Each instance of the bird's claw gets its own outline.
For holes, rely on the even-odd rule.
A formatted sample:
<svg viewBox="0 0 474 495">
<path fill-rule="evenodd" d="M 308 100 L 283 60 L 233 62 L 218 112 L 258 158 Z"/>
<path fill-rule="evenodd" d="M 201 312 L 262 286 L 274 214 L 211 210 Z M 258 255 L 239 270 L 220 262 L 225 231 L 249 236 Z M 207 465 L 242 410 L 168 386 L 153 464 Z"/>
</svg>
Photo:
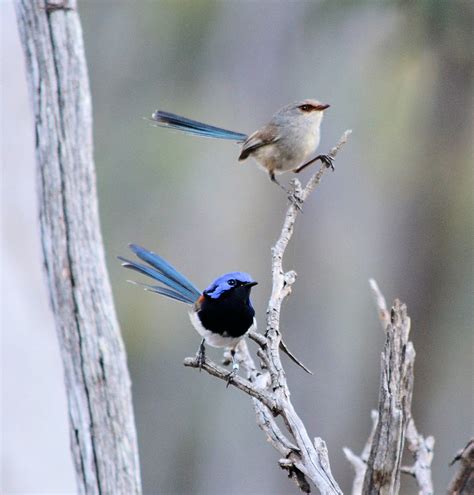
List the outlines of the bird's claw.
<svg viewBox="0 0 474 495">
<path fill-rule="evenodd" d="M 197 362 L 199 369 L 199 371 L 202 371 L 202 368 L 205 363 L 205 356 L 200 354 L 197 357 Z"/>
<path fill-rule="evenodd" d="M 236 375 L 237 374 L 237 370 L 238 369 L 234 368 L 233 369 L 227 376 L 226 384 L 226 388 L 228 388 L 231 383 Z"/>
<path fill-rule="evenodd" d="M 226 388 L 228 388 L 233 379 L 236 375 L 239 369 L 239 363 L 235 361 L 234 357 L 233 356 L 232 366 L 232 370 L 227 376 L 227 381 Z"/>
<path fill-rule="evenodd" d="M 333 162 L 334 162 L 334 158 L 330 155 L 319 155 L 318 157 L 325 166 L 333 171 L 335 171 L 335 168 Z"/>
<path fill-rule="evenodd" d="M 302 209 L 303 201 L 301 197 L 294 192 L 293 192 L 287 191 L 288 199 L 290 202 L 297 210 L 302 211 Z"/>
</svg>

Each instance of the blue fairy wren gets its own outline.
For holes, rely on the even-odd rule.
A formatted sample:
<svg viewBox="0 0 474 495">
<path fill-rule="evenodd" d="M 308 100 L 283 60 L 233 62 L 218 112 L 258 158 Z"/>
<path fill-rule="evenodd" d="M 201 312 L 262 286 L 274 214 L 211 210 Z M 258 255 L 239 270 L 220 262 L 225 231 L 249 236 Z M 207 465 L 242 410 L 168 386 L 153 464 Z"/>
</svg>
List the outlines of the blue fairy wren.
<svg viewBox="0 0 474 495">
<path fill-rule="evenodd" d="M 308 161 L 312 153 L 316 151 L 320 141 L 320 127 L 324 112 L 330 105 L 322 103 L 316 100 L 307 99 L 286 106 L 279 110 L 266 125 L 249 135 L 213 126 L 171 113 L 159 110 L 153 113 L 152 118 L 153 125 L 179 130 L 191 134 L 205 137 L 235 141 L 242 144 L 238 160 L 242 161 L 251 156 L 268 174 L 270 179 L 288 193 L 286 189 L 276 180 L 276 175 L 289 171 L 298 173 L 313 162 L 319 159 L 327 166 L 334 170 L 332 157 L 328 155 L 320 155 Z"/>
<path fill-rule="evenodd" d="M 256 328 L 255 312 L 250 300 L 251 288 L 257 284 L 247 272 L 235 272 L 227 273 L 217 278 L 202 293 L 191 282 L 160 256 L 137 245 L 131 243 L 130 248 L 145 264 L 140 263 L 119 257 L 122 262 L 122 266 L 136 271 L 161 283 L 163 285 L 154 285 L 142 284 L 146 290 L 151 291 L 190 305 L 189 314 L 191 323 L 202 338 L 198 353 L 200 368 L 205 360 L 205 342 L 213 347 L 229 349 L 232 357 L 233 371 L 229 376 L 229 381 L 239 367 L 235 359 L 235 349 L 240 340 L 252 329 Z"/>
</svg>

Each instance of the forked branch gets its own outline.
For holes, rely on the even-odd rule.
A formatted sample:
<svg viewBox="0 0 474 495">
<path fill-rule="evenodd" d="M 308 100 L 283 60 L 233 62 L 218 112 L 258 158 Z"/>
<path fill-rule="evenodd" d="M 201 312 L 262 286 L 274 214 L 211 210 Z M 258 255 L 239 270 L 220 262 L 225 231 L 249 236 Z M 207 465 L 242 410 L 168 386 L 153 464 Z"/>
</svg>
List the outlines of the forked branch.
<svg viewBox="0 0 474 495">
<path fill-rule="evenodd" d="M 280 235 L 272 249 L 272 291 L 267 309 L 266 331 L 264 335 L 253 331 L 249 336 L 258 346 L 257 355 L 259 363 L 258 367 L 249 352 L 246 341 L 242 340 L 237 348 L 236 359 L 247 374 L 247 381 L 239 377 L 232 379 L 231 384 L 251 397 L 256 415 L 257 424 L 265 433 L 270 443 L 282 455 L 279 464 L 295 482 L 302 492 L 310 493 L 310 482 L 314 484 L 322 494 L 338 494 L 342 493 L 331 473 L 327 448 L 323 440 L 317 438 L 312 441 L 302 421 L 296 412 L 290 399 L 290 393 L 280 356 L 281 343 L 280 316 L 282 302 L 291 292 L 292 286 L 296 279 L 296 272 L 292 271 L 285 272 L 283 268 L 283 257 L 294 230 L 294 225 L 301 208 L 292 204 L 288 207 Z M 292 185 L 295 194 L 303 204 L 320 182 L 327 168 L 323 163 L 303 188 L 299 180 L 293 178 Z M 202 369 L 214 376 L 227 381 L 228 371 L 207 360 Z M 351 131 L 346 131 L 328 155 L 334 159 L 338 152 L 347 141 Z M 198 359 L 186 357 L 185 366 L 199 368 Z M 275 416 L 282 416 L 286 428 L 284 433 L 275 422 Z"/>
</svg>

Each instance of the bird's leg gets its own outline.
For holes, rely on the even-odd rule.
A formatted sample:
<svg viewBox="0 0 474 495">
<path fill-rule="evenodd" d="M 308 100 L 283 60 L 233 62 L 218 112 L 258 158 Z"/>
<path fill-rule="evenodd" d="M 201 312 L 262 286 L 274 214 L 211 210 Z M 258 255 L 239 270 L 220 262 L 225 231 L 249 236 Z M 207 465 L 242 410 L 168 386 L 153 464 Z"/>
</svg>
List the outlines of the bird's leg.
<svg viewBox="0 0 474 495">
<path fill-rule="evenodd" d="M 300 197 L 299 197 L 293 192 L 284 187 L 276 178 L 275 173 L 272 171 L 269 172 L 269 177 L 271 181 L 280 187 L 286 194 L 289 200 L 298 210 L 302 211 L 302 206 L 301 208 L 302 201 Z"/>
<path fill-rule="evenodd" d="M 205 362 L 205 339 L 202 339 L 201 343 L 198 350 L 196 354 L 197 359 L 200 372 L 202 369 L 202 367 Z"/>
<path fill-rule="evenodd" d="M 227 383 L 226 388 L 229 386 L 233 378 L 236 374 L 239 369 L 239 364 L 236 360 L 235 355 L 236 352 L 235 349 L 231 349 L 230 352 L 232 360 L 232 371 L 228 373 L 227 379 Z"/>
<path fill-rule="evenodd" d="M 312 159 L 300 166 L 296 169 L 294 171 L 295 173 L 299 173 L 307 167 L 315 162 L 315 161 L 320 160 L 327 168 L 331 168 L 333 172 L 335 169 L 334 164 L 333 166 L 334 159 L 331 155 L 327 155 L 321 154 Z"/>
</svg>

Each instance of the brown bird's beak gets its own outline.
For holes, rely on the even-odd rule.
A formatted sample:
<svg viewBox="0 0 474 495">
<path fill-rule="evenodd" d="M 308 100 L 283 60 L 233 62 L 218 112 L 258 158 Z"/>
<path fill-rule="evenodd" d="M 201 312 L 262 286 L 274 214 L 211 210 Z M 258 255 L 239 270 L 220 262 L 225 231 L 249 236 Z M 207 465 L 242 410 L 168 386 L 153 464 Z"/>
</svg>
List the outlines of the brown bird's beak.
<svg viewBox="0 0 474 495">
<path fill-rule="evenodd" d="M 315 107 L 315 108 L 320 111 L 322 111 L 330 107 L 330 105 L 328 104 L 320 104 Z"/>
</svg>

